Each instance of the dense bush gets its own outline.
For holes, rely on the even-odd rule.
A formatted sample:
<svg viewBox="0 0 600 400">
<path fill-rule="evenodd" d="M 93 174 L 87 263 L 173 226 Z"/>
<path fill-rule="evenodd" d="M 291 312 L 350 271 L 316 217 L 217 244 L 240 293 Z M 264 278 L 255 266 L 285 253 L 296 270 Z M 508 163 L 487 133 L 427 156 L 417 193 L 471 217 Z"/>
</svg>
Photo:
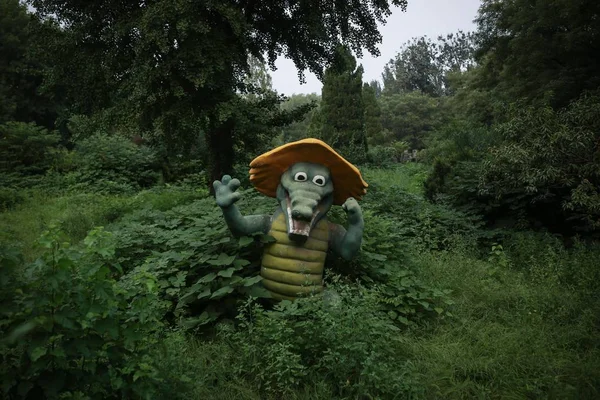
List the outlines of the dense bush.
<svg viewBox="0 0 600 400">
<path fill-rule="evenodd" d="M 221 328 L 221 334 L 238 355 L 238 359 L 234 366 L 236 372 L 254 383 L 266 392 L 285 397 L 312 382 L 325 381 L 333 390 L 332 396 L 346 398 L 405 396 L 418 392 L 419 387 L 404 376 L 410 367 L 403 350 L 403 342 L 398 329 L 386 318 L 377 312 L 373 295 L 366 290 L 338 283 L 329 285 L 329 290 L 336 290 L 329 296 L 308 298 L 292 302 L 284 301 L 275 306 L 272 311 L 266 311 L 257 304 L 248 301 L 238 316 L 239 326 L 236 330 Z"/>
<path fill-rule="evenodd" d="M 585 94 L 564 110 L 555 111 L 548 107 L 544 108 L 523 107 L 517 103 L 508 110 L 509 121 L 495 126 L 494 134 L 502 138 L 502 143 L 492 148 L 490 156 L 482 165 L 480 192 L 500 199 L 518 194 L 523 196 L 523 208 L 537 219 L 547 224 L 551 222 L 556 224 L 573 226 L 580 230 L 594 230 L 600 228 L 600 125 L 600 93 Z M 554 218 L 548 220 L 542 213 L 554 214 Z"/>
<path fill-rule="evenodd" d="M 404 151 L 409 149 L 409 145 L 405 142 L 401 141 L 396 141 L 386 145 L 377 145 L 369 147 L 368 155 L 369 163 L 377 166 L 388 167 L 400 163 L 402 155 Z"/>
<path fill-rule="evenodd" d="M 600 99 L 597 93 L 585 94 L 566 109 L 555 111 L 548 107 L 526 107 L 517 102 L 505 108 L 503 122 L 498 122 L 490 128 L 477 128 L 465 122 L 455 124 L 436 133 L 430 141 L 430 147 L 423 152 L 424 159 L 434 164 L 432 173 L 425 183 L 425 194 L 429 200 L 448 204 L 486 217 L 488 222 L 497 226 L 531 227 L 543 227 L 569 235 L 576 233 L 592 233 L 598 229 L 600 214 L 600 196 L 597 189 L 600 185 L 599 141 Z"/>
<path fill-rule="evenodd" d="M 239 301 L 250 295 L 257 297 L 269 297 L 261 288 L 259 272 L 263 246 L 271 239 L 266 236 L 232 238 L 219 209 L 211 197 L 165 211 L 147 206 L 133 212 L 111 227 L 118 240 L 116 258 L 125 271 L 150 272 L 158 278 L 162 298 L 169 300 L 172 304 L 167 317 L 182 322 L 188 328 L 208 326 L 225 316 L 233 316 Z M 399 220 L 375 216 L 376 211 L 366 211 L 367 224 L 361 255 L 350 263 L 332 255 L 327 262 L 327 268 L 350 277 L 357 278 L 369 285 L 383 284 L 377 291 L 380 302 L 379 309 L 401 325 L 409 324 L 421 318 L 447 312 L 447 293 L 424 285 L 415 278 L 405 253 L 406 245 L 394 246 L 391 242 L 400 243 L 416 233 L 399 227 Z M 272 214 L 277 202 L 250 189 L 243 192 L 243 199 L 239 203 L 243 214 Z M 340 207 L 334 207 L 330 216 L 332 220 L 345 224 L 345 217 Z M 451 239 L 442 237 L 446 231 L 440 231 L 434 243 Z M 391 215 L 395 210 L 385 210 Z"/>
<path fill-rule="evenodd" d="M 53 157 L 51 153 L 60 140 L 58 135 L 32 123 L 14 122 L 8 122 L 0 126 L 0 173 L 14 173 L 20 175 L 29 175 L 42 174 L 52 166 Z"/>
<path fill-rule="evenodd" d="M 374 214 L 384 216 L 393 226 L 392 236 L 399 242 L 408 242 L 412 245 L 430 249 L 443 249 L 450 248 L 453 238 L 460 236 L 475 239 L 486 235 L 478 229 L 482 224 L 481 219 L 476 216 L 439 205 L 429 203 L 420 195 L 407 192 L 400 186 L 388 181 L 385 185 L 378 183 L 370 186 L 370 199 L 365 199 L 365 208 Z"/>
<path fill-rule="evenodd" d="M 43 234 L 38 243 L 46 250 L 33 264 L 23 265 L 14 253 L 3 252 L 0 262 L 2 269 L 1 293 L 2 315 L 0 334 L 4 339 L 0 344 L 2 394 L 10 398 L 86 398 L 101 399 L 125 397 L 145 397 L 152 393 L 157 378 L 148 353 L 157 341 L 156 335 L 162 324 L 159 310 L 162 306 L 156 297 L 156 278 L 149 274 L 139 274 L 128 279 L 117 280 L 121 275 L 121 267 L 110 260 L 115 250 L 114 237 L 101 229 L 91 231 L 85 240 L 83 248 L 74 247 L 64 242 L 60 231 L 54 227 Z"/>
<path fill-rule="evenodd" d="M 159 167 L 156 154 L 151 148 L 137 145 L 127 138 L 116 135 L 111 136 L 96 134 L 77 143 L 75 149 L 75 170 L 69 179 L 75 182 L 73 189 L 91 190 L 110 193 L 121 193 L 151 186 L 158 181 L 159 173 Z"/>
<path fill-rule="evenodd" d="M 238 301 L 248 295 L 269 296 L 265 291 L 261 290 L 259 273 L 261 252 L 259 243 L 269 240 L 266 236 L 233 238 L 223 220 L 221 211 L 211 197 L 166 211 L 145 207 L 129 215 L 112 228 L 118 240 L 116 255 L 118 261 L 127 273 L 150 273 L 157 278 L 161 296 L 172 303 L 168 316 L 172 320 L 181 320 L 190 329 L 212 323 L 224 314 L 235 313 Z M 247 206 L 249 201 L 257 202 L 257 198 L 246 193 L 250 199 L 245 199 L 241 202 Z"/>
<path fill-rule="evenodd" d="M 569 251 L 553 236 L 489 233 L 478 228 L 478 219 L 440 204 L 429 204 L 421 195 L 429 168 L 413 162 L 393 169 L 361 168 L 370 190 L 361 202 L 366 222 L 361 253 L 350 262 L 331 256 L 326 263 L 326 292 L 321 296 L 277 305 L 261 297 L 259 266 L 265 236 L 232 239 L 215 202 L 204 189 L 167 185 L 125 196 L 81 194 L 48 199 L 36 194 L 19 208 L 2 213 L 0 221 L 10 228 L 0 241 L 27 240 L 41 227 L 55 219 L 73 242 L 85 237 L 80 245 L 67 245 L 61 232 L 44 233 L 41 252 L 28 251 L 25 262 L 18 252 L 0 246 L 0 334 L 14 341 L 0 343 L 2 386 L 8 398 L 22 398 L 19 389 L 38 399 L 43 390 L 52 398 L 52 383 L 63 385 L 60 394 L 74 398 L 138 398 L 293 399 L 406 398 L 545 397 L 550 393 L 562 398 L 592 398 L 600 386 L 598 370 L 598 268 L 600 250 L 578 241 Z M 243 191 L 239 205 L 244 215 L 272 213 L 277 202 L 250 189 Z M 343 209 L 334 206 L 329 217 L 333 222 L 346 223 Z M 28 331 L 27 321 L 56 321 Z M 93 226 L 113 221 L 104 231 Z"/>
<path fill-rule="evenodd" d="M 24 196 L 22 192 L 18 190 L 8 187 L 4 188 L 0 188 L 0 211 L 4 211 L 13 207 L 23 202 L 24 200 Z"/>
</svg>

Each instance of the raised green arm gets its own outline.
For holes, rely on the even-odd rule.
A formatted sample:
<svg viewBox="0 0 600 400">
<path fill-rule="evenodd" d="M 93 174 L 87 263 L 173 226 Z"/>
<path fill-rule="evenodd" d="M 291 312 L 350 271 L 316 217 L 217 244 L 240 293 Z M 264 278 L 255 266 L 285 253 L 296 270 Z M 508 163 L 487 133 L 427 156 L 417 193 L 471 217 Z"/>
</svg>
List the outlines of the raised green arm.
<svg viewBox="0 0 600 400">
<path fill-rule="evenodd" d="M 332 249 L 344 259 L 349 260 L 353 258 L 360 249 L 364 227 L 364 221 L 362 215 L 362 211 L 357 201 L 353 198 L 348 198 L 342 207 L 347 212 L 348 226 L 347 230 L 341 225 L 330 223 L 330 241 Z"/>
<path fill-rule="evenodd" d="M 215 190 L 215 197 L 217 205 L 221 208 L 228 227 L 234 236 L 238 237 L 259 232 L 267 233 L 270 226 L 270 216 L 266 215 L 262 215 L 242 216 L 238 208 L 234 203 L 238 201 L 241 197 L 240 193 L 235 191 L 240 187 L 240 181 L 237 179 L 233 179 L 228 175 L 224 175 L 221 181 L 216 180 L 212 183 Z"/>
</svg>

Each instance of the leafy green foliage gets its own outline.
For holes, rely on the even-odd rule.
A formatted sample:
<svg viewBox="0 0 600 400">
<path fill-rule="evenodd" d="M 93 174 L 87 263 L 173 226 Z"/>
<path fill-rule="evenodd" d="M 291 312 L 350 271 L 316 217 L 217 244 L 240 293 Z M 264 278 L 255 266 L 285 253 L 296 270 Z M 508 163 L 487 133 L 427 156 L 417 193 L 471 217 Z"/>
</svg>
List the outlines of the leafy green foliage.
<svg viewBox="0 0 600 400">
<path fill-rule="evenodd" d="M 474 40 L 473 34 L 460 31 L 443 37 L 439 36 L 437 44 L 426 37 L 415 38 L 404 44 L 394 59 L 390 60 L 386 65 L 383 72 L 384 95 L 403 94 L 414 92 L 436 97 L 451 93 L 447 80 L 449 73 L 454 73 L 466 70 L 473 66 Z"/>
<path fill-rule="evenodd" d="M 478 25 L 477 36 L 478 49 L 477 54 L 482 66 L 483 74 L 478 86 L 492 90 L 496 96 L 511 101 L 522 98 L 529 102 L 544 105 L 548 103 L 553 107 L 563 107 L 580 96 L 583 91 L 596 89 L 600 85 L 597 38 L 600 31 L 600 25 L 596 17 L 600 9 L 599 3 L 588 0 L 564 1 L 538 1 L 534 3 L 524 0 L 504 1 L 484 0 L 476 21 Z"/>
<path fill-rule="evenodd" d="M 39 44 L 44 40 L 44 36 L 51 27 L 49 23 L 42 21 L 27 12 L 27 6 L 18 0 L 4 0 L 0 5 L 0 48 L 2 52 L 2 58 L 0 62 L 0 125 L 10 121 L 29 122 L 36 123 L 49 129 L 53 128 L 57 113 L 59 102 L 43 91 L 44 63 L 39 55 L 45 51 Z"/>
<path fill-rule="evenodd" d="M 53 304 L 58 319 L 53 329 L 63 337 L 55 338 L 41 326 L 0 347 L 3 388 L 12 388 L 13 399 L 34 384 L 29 394 L 33 398 L 64 376 L 63 396 L 98 398 L 332 399 L 403 396 L 412 398 L 531 397 L 592 398 L 600 386 L 597 327 L 600 310 L 597 299 L 599 251 L 596 246 L 577 241 L 569 250 L 555 237 L 510 231 L 506 235 L 478 230 L 475 218 L 423 200 L 423 183 L 431 168 L 413 162 L 391 169 L 361 168 L 370 190 L 361 203 L 366 223 L 362 250 L 352 263 L 332 258 L 327 259 L 326 292 L 321 296 L 275 305 L 266 299 L 247 301 L 258 294 L 239 282 L 258 281 L 258 265 L 262 251 L 261 237 L 232 239 L 212 198 L 191 188 L 164 186 L 127 196 L 79 194 L 56 198 L 36 197 L 0 215 L 0 224 L 11 228 L 7 235 L 24 243 L 47 221 L 57 219 L 71 238 L 110 218 L 113 222 L 105 229 L 93 229 L 80 245 L 63 245 L 66 236 L 58 232 L 43 235 L 55 251 L 45 248 L 32 257 L 1 245 L 0 250 L 0 334 L 4 336 L 36 316 L 51 318 Z M 273 212 L 274 200 L 247 190 L 240 201 L 243 215 Z M 73 353 L 70 342 L 89 349 L 93 356 L 82 361 L 82 353 Z M 336 222 L 345 223 L 344 211 L 334 206 L 329 217 Z M 99 315 L 89 315 L 89 300 L 94 296 L 104 301 L 96 303 Z M 74 326 L 61 326 L 65 313 Z M 140 333 L 130 343 L 129 328 Z M 237 270 L 236 260 L 251 262 Z M 119 326 L 116 340 L 111 335 L 113 326 Z M 104 372 L 120 368 L 118 376 Z M 43 346 L 33 340 L 43 338 Z"/>
<path fill-rule="evenodd" d="M 398 163 L 402 160 L 402 156 L 405 150 L 409 150 L 409 143 L 401 141 L 391 142 L 389 145 L 377 145 L 369 147 L 368 157 L 371 165 L 375 165 L 383 167 L 390 167 Z"/>
<path fill-rule="evenodd" d="M 253 237 L 232 238 L 222 219 L 222 213 L 211 197 L 163 212 L 149 208 L 144 208 L 122 220 L 114 229 L 119 244 L 116 251 L 117 260 L 128 274 L 149 273 L 157 278 L 161 296 L 172 304 L 167 315 L 172 320 L 180 320 L 189 329 L 204 326 L 229 313 L 235 312 L 237 301 L 246 296 L 269 297 L 268 293 L 261 288 L 259 274 L 261 250 L 260 242 L 272 240 L 265 236 Z"/>
<path fill-rule="evenodd" d="M 446 117 L 443 111 L 443 104 L 442 99 L 438 99 L 416 92 L 405 94 L 396 94 L 388 96 L 382 96 L 380 100 L 382 120 L 382 126 L 387 133 L 380 140 L 379 144 L 388 144 L 395 141 L 404 141 L 408 142 L 412 149 L 422 149 L 426 138 L 430 133 L 441 126 Z"/>
<path fill-rule="evenodd" d="M 257 304 L 250 302 L 246 303 L 238 316 L 239 326 L 238 330 L 222 329 L 222 334 L 238 355 L 239 359 L 235 366 L 237 373 L 247 377 L 267 393 L 273 393 L 284 397 L 310 382 L 324 380 L 334 388 L 333 394 L 344 398 L 362 396 L 386 397 L 400 393 L 408 394 L 418 389 L 402 377 L 402 371 L 410 368 L 403 358 L 403 341 L 398 335 L 398 329 L 386 318 L 375 311 L 372 296 L 366 290 L 338 283 L 330 285 L 331 301 L 318 296 L 293 302 L 284 301 L 276 305 L 272 311 L 266 311 Z"/>
<path fill-rule="evenodd" d="M 248 165 L 254 157 L 252 155 L 261 154 L 271 149 L 276 136 L 284 126 L 302 121 L 306 118 L 306 114 L 314 108 L 315 104 L 311 102 L 300 104 L 295 107 L 280 107 L 288 98 L 276 94 L 274 91 L 266 91 L 248 98 L 239 98 L 233 105 L 234 109 L 233 113 L 235 124 L 234 133 L 236 161 Z M 221 174 L 218 179 L 222 178 Z"/>
<path fill-rule="evenodd" d="M 380 185 L 370 185 L 371 192 L 378 200 L 364 207 L 377 218 L 384 217 L 390 221 L 390 232 L 385 232 L 391 234 L 394 240 L 384 240 L 393 248 L 393 242 L 401 243 L 410 240 L 411 244 L 421 246 L 430 249 L 442 249 L 451 247 L 453 238 L 457 236 L 465 236 L 473 238 L 481 234 L 476 227 L 481 226 L 481 221 L 475 216 L 433 204 L 429 204 L 422 196 L 416 194 L 408 193 L 399 186 L 387 184 L 385 188 Z"/>
<path fill-rule="evenodd" d="M 320 95 L 313 93 L 308 95 L 302 94 L 294 94 L 288 97 L 286 101 L 280 104 L 280 108 L 283 110 L 290 110 L 308 104 L 312 104 L 313 108 L 308 112 L 302 120 L 290 124 L 281 128 L 281 144 L 303 139 L 309 136 L 309 126 L 312 119 L 318 111 L 318 106 L 320 103 Z"/>
<path fill-rule="evenodd" d="M 306 69 L 322 77 L 323 71 L 335 58 L 336 49 L 340 42 L 346 45 L 360 57 L 364 48 L 378 56 L 377 44 L 382 40 L 376 23 L 385 21 L 392 5 L 406 9 L 407 0 L 372 1 L 340 7 L 337 1 L 309 2 L 293 5 L 276 2 L 244 3 L 225 3 L 212 0 L 207 3 L 162 1 L 129 5 L 102 2 L 91 6 L 80 1 L 33 0 L 32 4 L 38 15 L 56 20 L 64 29 L 50 40 L 49 47 L 56 47 L 56 57 L 47 72 L 49 86 L 69 94 L 69 102 L 78 114 L 90 114 L 101 111 L 128 116 L 118 120 L 135 124 L 138 132 L 147 133 L 164 146 L 169 156 L 184 151 L 196 142 L 198 132 L 204 132 L 210 156 L 210 180 L 232 172 L 235 157 L 234 146 L 235 113 L 238 94 L 246 92 L 245 80 L 250 69 L 249 55 L 264 63 L 267 58 L 270 67 L 274 68 L 277 57 L 283 55 L 291 59 L 298 69 L 301 80 Z M 110 22 L 100 27 L 96 22 L 101 20 Z"/>
<path fill-rule="evenodd" d="M 538 209 L 551 210 L 553 214 L 564 213 L 564 218 L 584 220 L 579 223 L 592 229 L 600 227 L 600 150 L 598 144 L 600 140 L 600 97 L 596 94 L 584 96 L 562 111 L 556 112 L 549 108 L 528 108 L 515 106 L 510 112 L 510 121 L 495 127 L 495 134 L 503 138 L 502 144 L 491 149 L 491 156 L 483 165 L 481 190 L 501 199 L 504 194 L 524 194 L 524 200 Z"/>
<path fill-rule="evenodd" d="M 139 274 L 129 279 L 115 281 L 121 274 L 121 266 L 110 261 L 115 249 L 114 236 L 100 229 L 91 231 L 84 241 L 84 247 L 80 249 L 63 242 L 60 231 L 52 228 L 43 234 L 38 243 L 46 250 L 38 260 L 27 266 L 19 281 L 11 278 L 11 270 L 25 267 L 13 253 L 2 253 L 2 293 L 6 293 L 9 298 L 3 297 L 3 317 L 0 332 L 4 339 L 0 348 L 2 359 L 2 390 L 5 395 L 16 396 L 57 397 L 61 395 L 80 396 L 84 393 L 91 398 L 112 398 L 116 395 L 125 396 L 147 396 L 157 378 L 147 351 L 153 346 L 162 323 L 157 317 L 161 304 L 156 297 L 156 278 L 148 274 Z"/>
<path fill-rule="evenodd" d="M 491 200 L 489 196 L 482 196 L 479 191 L 481 162 L 487 155 L 489 147 L 499 142 L 499 138 L 493 134 L 489 129 L 478 124 L 464 120 L 454 120 L 432 134 L 427 141 L 428 147 L 420 153 L 420 159 L 433 164 L 431 173 L 424 183 L 425 196 L 431 202 L 443 204 L 449 204 L 461 210 L 478 214 L 484 214 L 489 211 L 489 205 L 485 202 Z"/>
<path fill-rule="evenodd" d="M 316 137 L 320 138 L 337 150 L 352 162 L 361 163 L 366 160 L 367 144 L 365 133 L 365 108 L 363 102 L 363 92 L 362 81 L 363 67 L 356 65 L 356 60 L 348 48 L 339 46 L 336 58 L 331 67 L 326 70 L 324 77 L 319 119 L 320 123 Z"/>
<path fill-rule="evenodd" d="M 15 189 L 11 188 L 0 188 L 0 211 L 4 211 L 12 208 L 20 203 L 24 202 L 25 198 L 21 192 Z"/>
<path fill-rule="evenodd" d="M 94 191 L 105 191 L 109 193 L 118 193 L 151 186 L 158 181 L 158 169 L 156 153 L 150 148 L 143 146 L 138 146 L 128 139 L 121 136 L 110 136 L 98 134 L 78 142 L 75 149 L 76 154 L 74 162 L 75 170 L 70 178 L 76 182 L 75 187 L 80 190 L 88 188 Z"/>
<path fill-rule="evenodd" d="M 365 116 L 365 135 L 370 146 L 379 143 L 378 139 L 382 134 L 383 128 L 381 120 L 381 108 L 377 99 L 377 93 L 376 88 L 367 83 L 364 83 L 362 93 Z"/>
<path fill-rule="evenodd" d="M 19 175 L 23 175 L 42 174 L 52 166 L 52 150 L 58 143 L 59 139 L 58 135 L 32 123 L 12 122 L 8 122 L 0 126 L 0 170 L 3 174 L 12 173 Z"/>
<path fill-rule="evenodd" d="M 556 238 L 530 232 L 519 233 L 513 232 L 493 250 L 490 245 L 483 260 L 472 257 L 467 248 L 441 253 L 422 253 L 416 262 L 423 267 L 422 279 L 453 289 L 455 318 L 440 331 L 434 326 L 428 335 L 419 329 L 409 342 L 416 344 L 411 350 L 421 355 L 414 365 L 425 387 L 425 398 L 437 397 L 460 398 L 484 396 L 495 397 L 594 397 L 600 386 L 600 376 L 598 372 L 597 312 L 599 304 L 596 297 L 590 294 L 597 283 L 592 283 L 597 273 L 597 246 L 577 246 L 569 250 Z"/>
</svg>

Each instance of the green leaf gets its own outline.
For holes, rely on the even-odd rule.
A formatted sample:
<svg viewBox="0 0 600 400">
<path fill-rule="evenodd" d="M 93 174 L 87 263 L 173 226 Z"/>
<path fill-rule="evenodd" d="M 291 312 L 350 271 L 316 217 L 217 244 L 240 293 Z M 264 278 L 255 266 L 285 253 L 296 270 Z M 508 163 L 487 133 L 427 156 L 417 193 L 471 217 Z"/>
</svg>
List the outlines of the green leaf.
<svg viewBox="0 0 600 400">
<path fill-rule="evenodd" d="M 276 242 L 276 239 L 270 235 L 264 234 L 260 236 L 261 243 L 267 244 L 268 243 L 272 243 Z"/>
<path fill-rule="evenodd" d="M 253 285 L 255 286 L 250 286 L 246 291 L 249 296 L 259 298 L 272 298 L 272 296 L 270 292 L 261 285 Z"/>
<path fill-rule="evenodd" d="M 208 260 L 207 263 L 216 266 L 224 266 L 229 265 L 235 260 L 235 256 L 231 256 L 224 253 L 221 253 L 218 257 L 217 259 Z"/>
<path fill-rule="evenodd" d="M 58 260 L 56 264 L 57 268 L 58 269 L 63 270 L 67 270 L 71 268 L 74 264 L 72 260 L 68 258 L 64 257 Z"/>
<path fill-rule="evenodd" d="M 33 330 L 38 324 L 34 321 L 27 321 L 14 329 L 8 336 L 6 340 L 11 344 L 15 342 L 23 337 Z"/>
<path fill-rule="evenodd" d="M 197 281 L 197 285 L 199 283 L 207 283 L 212 281 L 218 276 L 214 273 L 212 272 L 204 276 Z"/>
<path fill-rule="evenodd" d="M 365 251 L 364 254 L 372 260 L 383 261 L 387 260 L 387 256 L 379 254 L 369 252 Z"/>
<path fill-rule="evenodd" d="M 219 271 L 217 275 L 220 276 L 228 278 L 230 278 L 236 270 L 236 268 L 230 267 L 232 268 L 227 268 L 229 269 Z"/>
<path fill-rule="evenodd" d="M 216 319 L 218 317 L 215 315 L 211 316 L 210 314 L 205 311 L 200 316 L 196 318 L 192 318 L 184 320 L 182 323 L 183 326 L 188 329 L 192 329 L 199 325 L 203 325 L 212 321 Z"/>
<path fill-rule="evenodd" d="M 233 266 L 239 269 L 250 264 L 250 261 L 243 259 L 237 259 L 233 262 Z"/>
<path fill-rule="evenodd" d="M 201 299 L 207 297 L 211 294 L 211 292 L 210 288 L 206 288 L 205 290 L 198 294 L 197 299 Z"/>
<path fill-rule="evenodd" d="M 435 307 L 434 309 L 438 314 L 442 314 L 443 313 L 443 309 L 439 307 Z"/>
<path fill-rule="evenodd" d="M 256 276 L 251 278 L 246 278 L 244 284 L 245 287 L 250 286 L 255 284 L 256 283 L 260 282 L 263 278 L 259 275 Z"/>
<path fill-rule="evenodd" d="M 170 283 L 175 287 L 180 287 L 185 286 L 185 281 L 187 276 L 187 272 L 181 271 L 179 271 L 175 277 L 173 277 L 169 278 Z"/>
<path fill-rule="evenodd" d="M 430 304 L 428 302 L 424 301 L 419 301 L 417 302 L 425 308 L 428 309 L 430 308 Z"/>
<path fill-rule="evenodd" d="M 119 334 L 119 325 L 116 319 L 107 318 L 105 319 L 97 320 L 94 326 L 98 332 L 98 333 L 102 334 L 106 334 L 110 335 L 110 337 L 114 339 L 118 338 Z"/>
<path fill-rule="evenodd" d="M 238 246 L 241 248 L 247 246 L 254 241 L 254 238 L 252 237 L 247 236 L 243 236 L 239 238 Z"/>
<path fill-rule="evenodd" d="M 210 298 L 213 299 L 220 298 L 232 292 L 233 292 L 234 288 L 230 286 L 224 286 L 213 293 Z"/>
<path fill-rule="evenodd" d="M 43 347 L 37 347 L 30 351 L 30 355 L 31 361 L 36 361 L 47 353 L 47 348 Z"/>
<path fill-rule="evenodd" d="M 228 237 L 224 237 L 220 239 L 213 242 L 212 244 L 216 245 L 221 244 L 227 243 L 230 242 L 231 239 Z"/>
</svg>

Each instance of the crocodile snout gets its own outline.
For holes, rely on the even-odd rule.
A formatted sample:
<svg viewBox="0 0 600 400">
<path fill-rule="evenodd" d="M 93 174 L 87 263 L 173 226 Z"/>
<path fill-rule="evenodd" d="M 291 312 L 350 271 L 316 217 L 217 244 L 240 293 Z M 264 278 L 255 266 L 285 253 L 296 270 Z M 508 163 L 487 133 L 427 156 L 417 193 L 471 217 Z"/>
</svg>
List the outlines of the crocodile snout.
<svg viewBox="0 0 600 400">
<path fill-rule="evenodd" d="M 313 216 L 313 211 L 311 208 L 307 207 L 299 207 L 297 208 L 292 210 L 292 218 L 298 220 L 307 221 L 311 221 L 311 220 Z"/>
</svg>

